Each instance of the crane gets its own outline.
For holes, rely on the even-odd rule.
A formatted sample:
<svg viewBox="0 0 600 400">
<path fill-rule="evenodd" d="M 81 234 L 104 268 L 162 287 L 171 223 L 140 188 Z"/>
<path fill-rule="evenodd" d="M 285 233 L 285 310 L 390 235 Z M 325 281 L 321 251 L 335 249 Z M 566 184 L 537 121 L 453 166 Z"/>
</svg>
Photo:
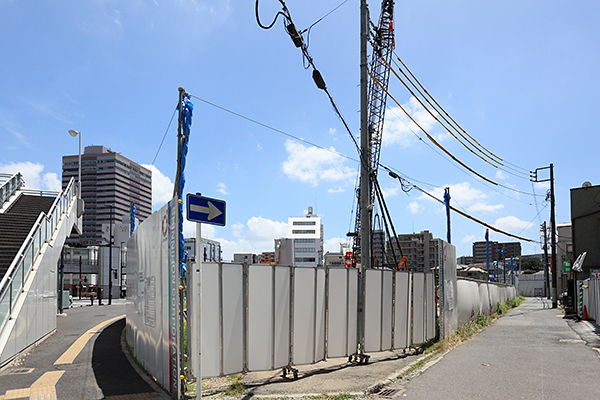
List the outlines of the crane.
<svg viewBox="0 0 600 400">
<path fill-rule="evenodd" d="M 361 157 L 361 162 L 368 164 L 370 178 L 368 199 L 370 199 L 370 204 L 374 204 L 376 193 L 374 187 L 377 176 L 385 113 L 390 70 L 387 66 L 391 64 L 391 57 L 395 46 L 394 35 L 393 16 L 394 0 L 382 0 L 379 24 L 375 27 L 371 21 L 373 34 L 370 41 L 372 46 L 371 58 L 368 66 L 371 77 L 368 87 L 368 130 L 370 151 L 368 157 Z M 353 258 L 352 262 L 354 266 L 361 260 L 361 240 L 360 236 L 361 224 L 372 226 L 372 215 L 368 221 L 361 221 L 360 182 L 356 192 L 358 198 L 355 222 L 355 230 L 350 235 L 354 237 L 353 244 Z"/>
</svg>

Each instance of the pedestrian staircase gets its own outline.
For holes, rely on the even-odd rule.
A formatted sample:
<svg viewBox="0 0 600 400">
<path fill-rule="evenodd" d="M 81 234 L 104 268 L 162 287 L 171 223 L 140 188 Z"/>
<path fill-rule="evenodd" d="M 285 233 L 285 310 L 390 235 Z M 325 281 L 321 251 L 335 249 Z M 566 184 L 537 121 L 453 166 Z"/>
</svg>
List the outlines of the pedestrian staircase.
<svg viewBox="0 0 600 400">
<path fill-rule="evenodd" d="M 23 180 L 20 174 L 9 175 L 0 173 L 0 368 L 22 351 L 56 329 L 57 291 L 57 265 L 64 242 L 74 229 L 81 232 L 81 216 L 83 209 L 82 201 L 77 199 L 77 186 L 72 179 L 67 188 L 60 193 L 25 189 Z"/>
<path fill-rule="evenodd" d="M 5 213 L 0 214 L 0 279 L 1 281 L 41 213 L 48 214 L 49 211 L 56 199 L 56 195 L 52 197 L 46 196 L 36 196 L 21 194 L 15 202 L 9 207 Z"/>
</svg>

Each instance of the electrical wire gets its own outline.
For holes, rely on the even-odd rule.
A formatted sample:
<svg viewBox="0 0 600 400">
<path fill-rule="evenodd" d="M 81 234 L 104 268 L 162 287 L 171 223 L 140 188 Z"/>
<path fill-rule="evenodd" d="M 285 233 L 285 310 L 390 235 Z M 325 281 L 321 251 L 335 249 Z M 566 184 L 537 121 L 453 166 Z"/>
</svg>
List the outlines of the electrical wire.
<svg viewBox="0 0 600 400">
<path fill-rule="evenodd" d="M 495 227 L 484 222 L 450 205 L 449 207 L 450 209 L 467 218 L 472 220 L 477 223 L 495 231 L 508 236 L 521 240 L 529 242 L 536 242 L 536 241 L 513 234 L 510 233 Z M 445 202 L 443 200 L 439 199 L 425 190 L 413 184 L 411 184 L 416 189 L 428 196 L 434 200 L 446 206 Z M 403 179 L 397 175 L 390 174 L 391 176 L 400 180 Z"/>
<path fill-rule="evenodd" d="M 490 151 L 482 145 L 462 128 L 429 93 L 401 59 L 397 57 L 402 66 L 394 61 L 394 63 L 406 79 L 425 100 L 441 117 L 449 126 L 446 126 L 434 116 L 429 108 L 425 106 L 421 100 L 414 93 L 403 79 L 398 76 L 394 69 L 387 65 L 401 82 L 421 104 L 453 137 L 469 150 L 472 151 L 469 147 L 454 135 L 449 129 L 450 127 L 460 135 L 472 147 L 488 159 L 483 161 L 490 163 L 494 162 L 500 165 L 495 167 L 522 179 L 528 179 L 528 175 L 510 166 L 513 166 L 523 171 L 528 171 L 525 169 L 517 166 L 501 158 Z M 480 154 L 476 154 L 481 158 Z"/>
<path fill-rule="evenodd" d="M 204 103 L 226 112 L 248 121 L 265 128 L 281 134 L 285 136 L 289 137 L 297 141 L 305 143 L 320 149 L 324 150 L 341 157 L 345 158 L 354 162 L 359 163 L 359 160 L 357 159 L 323 146 L 319 145 L 286 132 L 250 118 L 204 99 L 194 95 L 190 93 L 190 96 Z"/>
<path fill-rule="evenodd" d="M 409 114 L 406 110 L 383 86 L 378 80 L 369 73 L 371 79 L 379 85 L 386 93 L 398 106 L 409 118 L 427 137 L 430 141 L 443 151 L 456 162 L 475 175 L 480 178 L 492 184 L 497 186 L 499 184 L 477 172 L 471 168 L 461 161 L 442 146 Z"/>
<path fill-rule="evenodd" d="M 154 165 L 155 162 L 161 149 L 163 144 L 171 125 L 175 115 L 177 111 L 177 107 L 176 107 L 173 113 L 167 128 L 161 142 L 154 158 L 151 165 Z"/>
</svg>

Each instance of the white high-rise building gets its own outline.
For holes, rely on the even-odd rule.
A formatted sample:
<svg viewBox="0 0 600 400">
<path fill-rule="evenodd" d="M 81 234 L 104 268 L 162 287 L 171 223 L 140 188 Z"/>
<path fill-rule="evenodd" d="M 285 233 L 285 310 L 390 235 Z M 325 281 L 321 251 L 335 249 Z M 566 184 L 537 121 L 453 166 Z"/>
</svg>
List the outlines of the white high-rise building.
<svg viewBox="0 0 600 400">
<path fill-rule="evenodd" d="M 313 213 L 313 208 L 309 206 L 307 215 L 304 217 L 290 217 L 288 220 L 288 227 L 287 238 L 293 240 L 293 265 L 301 267 L 314 267 L 323 265 L 323 226 L 319 217 Z"/>
</svg>

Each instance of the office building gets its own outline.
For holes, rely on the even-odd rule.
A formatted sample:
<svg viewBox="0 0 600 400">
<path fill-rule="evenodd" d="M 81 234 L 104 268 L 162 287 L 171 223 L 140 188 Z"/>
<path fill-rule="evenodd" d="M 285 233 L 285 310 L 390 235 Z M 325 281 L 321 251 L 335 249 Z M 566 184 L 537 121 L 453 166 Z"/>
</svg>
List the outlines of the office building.
<svg viewBox="0 0 600 400">
<path fill-rule="evenodd" d="M 97 245 L 102 244 L 101 224 L 117 223 L 121 221 L 122 216 L 130 214 L 132 203 L 136 206 L 136 216 L 141 222 L 152 213 L 152 175 L 150 170 L 103 146 L 87 146 L 81 156 L 81 196 L 85 203 L 85 208 L 83 219 L 82 235 L 70 238 L 69 243 L 76 242 L 81 245 Z M 63 156 L 62 181 L 62 187 L 65 188 L 71 178 L 78 179 L 79 166 L 78 161 L 78 155 Z"/>
<path fill-rule="evenodd" d="M 500 243 L 496 241 L 489 241 L 489 262 L 498 261 L 502 261 L 504 258 L 509 259 L 511 258 L 516 259 L 521 257 L 521 242 L 512 242 Z M 473 263 L 476 264 L 486 263 L 487 256 L 486 247 L 486 241 L 473 242 Z M 504 250 L 504 256 L 502 251 L 502 250 Z"/>
<path fill-rule="evenodd" d="M 288 220 L 288 229 L 287 238 L 293 240 L 293 265 L 301 267 L 314 267 L 323 265 L 323 249 L 324 245 L 323 236 L 323 226 L 319 217 L 313 213 L 313 208 L 309 206 L 307 215 L 304 217 L 290 217 Z"/>
<path fill-rule="evenodd" d="M 201 239 L 202 247 L 202 252 L 201 250 L 202 257 L 201 262 L 221 262 L 221 247 L 220 242 L 204 238 Z M 197 248 L 196 243 L 196 238 L 184 238 L 184 249 L 188 254 L 188 259 L 191 261 L 196 261 Z"/>
<path fill-rule="evenodd" d="M 387 258 L 393 260 L 393 253 L 395 253 L 397 261 L 401 259 L 400 251 L 397 247 L 399 242 L 403 255 L 407 257 L 406 264 L 408 270 L 419 272 L 428 272 L 438 267 L 440 263 L 440 249 L 443 248 L 441 239 L 434 239 L 432 234 L 429 231 L 425 230 L 419 233 L 405 234 L 398 235 L 398 241 L 392 238 L 387 244 Z"/>
</svg>

